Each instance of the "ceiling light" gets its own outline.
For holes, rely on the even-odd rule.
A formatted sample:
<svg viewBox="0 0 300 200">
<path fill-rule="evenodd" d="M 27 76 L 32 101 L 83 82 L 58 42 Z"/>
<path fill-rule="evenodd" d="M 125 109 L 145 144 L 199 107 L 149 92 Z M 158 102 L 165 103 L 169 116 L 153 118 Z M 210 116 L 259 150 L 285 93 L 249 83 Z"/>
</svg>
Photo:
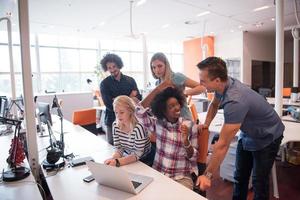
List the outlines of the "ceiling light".
<svg viewBox="0 0 300 200">
<path fill-rule="evenodd" d="M 167 28 L 171 25 L 170 24 L 166 24 L 161 27 L 163 28 Z"/>
<path fill-rule="evenodd" d="M 140 6 L 146 3 L 147 0 L 141 0 L 136 3 L 136 7 Z"/>
<path fill-rule="evenodd" d="M 253 12 L 255 12 L 263 10 L 270 8 L 270 6 L 264 6 L 260 7 L 253 9 Z"/>
<path fill-rule="evenodd" d="M 101 26 L 105 25 L 105 22 L 103 21 L 101 22 L 97 25 Z"/>
<path fill-rule="evenodd" d="M 275 18 L 271 18 L 271 21 L 275 21 Z"/>
<path fill-rule="evenodd" d="M 254 25 L 258 28 L 259 28 L 263 26 L 263 22 L 258 22 Z"/>
<path fill-rule="evenodd" d="M 197 14 L 198 17 L 203 16 L 211 13 L 209 12 L 211 11 L 207 11 Z"/>
<path fill-rule="evenodd" d="M 240 29 L 244 27 L 241 25 L 237 27 Z"/>
</svg>

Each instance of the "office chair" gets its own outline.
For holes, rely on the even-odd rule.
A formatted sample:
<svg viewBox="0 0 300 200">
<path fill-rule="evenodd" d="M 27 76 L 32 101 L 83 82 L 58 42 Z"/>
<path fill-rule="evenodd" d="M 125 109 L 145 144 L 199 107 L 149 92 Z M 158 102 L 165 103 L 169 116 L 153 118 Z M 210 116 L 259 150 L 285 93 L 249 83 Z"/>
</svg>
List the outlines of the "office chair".
<svg viewBox="0 0 300 200">
<path fill-rule="evenodd" d="M 83 109 L 74 111 L 72 117 L 72 123 L 76 125 L 79 125 L 91 132 L 97 135 L 98 134 L 98 130 L 96 128 L 96 109 L 92 108 L 88 109 Z"/>
</svg>

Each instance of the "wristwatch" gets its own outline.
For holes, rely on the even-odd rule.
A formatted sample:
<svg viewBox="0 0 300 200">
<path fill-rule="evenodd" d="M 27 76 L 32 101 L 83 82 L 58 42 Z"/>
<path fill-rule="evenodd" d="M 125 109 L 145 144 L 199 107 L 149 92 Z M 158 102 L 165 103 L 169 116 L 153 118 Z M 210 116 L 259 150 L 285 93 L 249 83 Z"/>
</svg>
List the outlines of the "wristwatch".
<svg viewBox="0 0 300 200">
<path fill-rule="evenodd" d="M 206 171 L 204 174 L 204 176 L 208 178 L 210 181 L 213 177 L 213 176 L 211 172 Z"/>
<path fill-rule="evenodd" d="M 116 167 L 120 167 L 120 163 L 118 159 L 115 159 L 116 163 Z"/>
</svg>

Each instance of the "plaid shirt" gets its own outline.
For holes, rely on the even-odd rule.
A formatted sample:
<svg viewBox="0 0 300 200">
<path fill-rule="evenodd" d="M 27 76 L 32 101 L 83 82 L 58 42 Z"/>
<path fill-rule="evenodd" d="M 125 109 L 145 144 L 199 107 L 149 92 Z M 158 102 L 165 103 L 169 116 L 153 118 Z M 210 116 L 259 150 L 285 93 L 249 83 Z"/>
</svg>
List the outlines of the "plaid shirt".
<svg viewBox="0 0 300 200">
<path fill-rule="evenodd" d="M 196 160 L 198 155 L 197 126 L 190 121 L 188 121 L 190 125 L 189 128 L 189 140 L 191 144 L 194 149 L 192 157 L 188 158 L 187 155 L 186 149 L 181 139 L 181 133 L 179 129 L 180 124 L 182 123 L 183 119 L 181 118 L 175 123 L 171 123 L 164 120 L 157 120 L 152 114 L 149 109 L 145 109 L 139 105 L 136 110 L 136 115 L 138 119 L 144 126 L 144 128 L 155 134 L 156 134 L 156 151 L 154 163 L 152 167 L 167 176 L 176 180 L 181 179 L 186 176 L 190 177 L 192 172 L 198 173 Z"/>
</svg>

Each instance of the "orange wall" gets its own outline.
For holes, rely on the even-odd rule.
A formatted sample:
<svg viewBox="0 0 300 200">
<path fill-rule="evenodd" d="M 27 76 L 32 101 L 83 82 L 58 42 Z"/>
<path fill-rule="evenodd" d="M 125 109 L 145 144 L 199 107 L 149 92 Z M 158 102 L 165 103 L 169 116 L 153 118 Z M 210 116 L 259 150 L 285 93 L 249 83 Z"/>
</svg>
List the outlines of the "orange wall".
<svg viewBox="0 0 300 200">
<path fill-rule="evenodd" d="M 199 81 L 198 73 L 198 69 L 196 66 L 202 59 L 201 42 L 201 38 L 195 38 L 197 39 L 187 40 L 189 41 L 184 41 L 183 45 L 185 46 L 183 47 L 184 53 L 184 74 L 188 77 L 196 81 Z M 214 37 L 212 36 L 207 36 L 203 38 L 203 45 L 207 43 L 208 49 L 206 57 L 215 55 L 214 54 Z"/>
</svg>

